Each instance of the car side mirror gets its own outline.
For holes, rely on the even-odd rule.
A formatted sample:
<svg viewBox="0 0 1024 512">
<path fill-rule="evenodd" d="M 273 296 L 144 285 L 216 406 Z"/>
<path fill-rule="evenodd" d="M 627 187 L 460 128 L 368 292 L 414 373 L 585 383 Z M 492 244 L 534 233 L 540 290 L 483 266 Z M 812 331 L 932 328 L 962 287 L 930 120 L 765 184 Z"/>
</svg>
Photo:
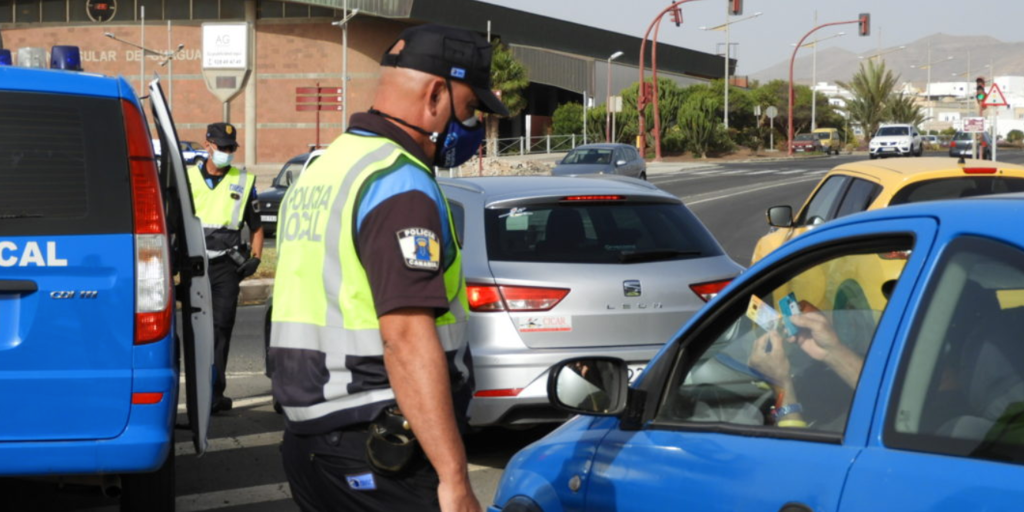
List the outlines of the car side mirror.
<svg viewBox="0 0 1024 512">
<path fill-rule="evenodd" d="M 626 165 L 626 160 L 619 160 L 615 162 L 616 167 Z"/>
<path fill-rule="evenodd" d="M 293 184 L 294 180 L 293 174 L 291 170 L 289 170 L 285 172 L 285 180 L 284 187 L 287 188 L 291 186 Z"/>
<path fill-rule="evenodd" d="M 628 367 L 622 359 L 608 357 L 586 357 L 565 360 L 554 365 L 549 372 L 547 392 L 550 403 L 557 408 L 577 414 L 604 416 L 617 416 L 625 410 L 627 404 L 628 386 Z"/>
<path fill-rule="evenodd" d="M 780 206 L 773 206 L 767 210 L 767 221 L 770 226 L 775 227 L 787 228 L 793 226 L 793 214 L 791 206 L 785 205 Z"/>
</svg>

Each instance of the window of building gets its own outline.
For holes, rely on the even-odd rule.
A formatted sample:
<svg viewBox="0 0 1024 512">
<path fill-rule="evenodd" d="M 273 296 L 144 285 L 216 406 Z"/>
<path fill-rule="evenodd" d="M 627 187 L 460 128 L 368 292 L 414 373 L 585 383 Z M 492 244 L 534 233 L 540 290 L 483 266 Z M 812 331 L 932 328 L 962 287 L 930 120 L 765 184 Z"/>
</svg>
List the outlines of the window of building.
<svg viewBox="0 0 1024 512">
<path fill-rule="evenodd" d="M 164 9 L 165 18 L 169 20 L 187 20 L 191 19 L 191 0 L 165 0 Z M 209 2 L 214 4 L 217 2 Z"/>
<path fill-rule="evenodd" d="M 303 5 L 292 3 L 285 3 L 285 12 L 284 16 L 291 18 L 309 18 L 309 8 L 307 5 Z"/>
<path fill-rule="evenodd" d="M 245 19 L 245 0 L 221 0 L 220 15 L 220 19 Z"/>
<path fill-rule="evenodd" d="M 218 19 L 219 15 L 219 2 L 214 0 L 192 1 L 192 19 L 197 20 L 205 20 Z"/>
<path fill-rule="evenodd" d="M 67 0 L 41 0 L 41 13 L 43 22 L 67 22 L 67 17 L 68 4 Z"/>
<path fill-rule="evenodd" d="M 136 6 L 135 19 L 137 20 L 141 19 L 142 7 L 145 11 L 145 20 L 160 20 L 164 19 L 163 8 L 163 0 L 136 0 Z"/>
<path fill-rule="evenodd" d="M 68 17 L 68 21 L 73 22 L 90 22 L 87 12 L 87 0 L 69 0 Z M 114 17 L 114 21 L 126 19 L 130 19 L 131 13 L 131 6 L 123 6 L 119 3 Z"/>
<path fill-rule="evenodd" d="M 310 6 L 310 17 L 334 17 L 334 10 L 330 8 L 318 7 L 314 6 Z"/>
<path fill-rule="evenodd" d="M 14 0 L 15 18 L 15 23 L 34 23 L 39 22 L 40 8 L 39 0 Z"/>
<path fill-rule="evenodd" d="M 257 5 L 258 13 L 258 18 L 280 18 L 284 16 L 284 6 L 283 2 L 270 0 L 259 0 Z"/>
<path fill-rule="evenodd" d="M 0 6 L 0 23 L 13 23 L 13 5 L 9 6 Z"/>
</svg>

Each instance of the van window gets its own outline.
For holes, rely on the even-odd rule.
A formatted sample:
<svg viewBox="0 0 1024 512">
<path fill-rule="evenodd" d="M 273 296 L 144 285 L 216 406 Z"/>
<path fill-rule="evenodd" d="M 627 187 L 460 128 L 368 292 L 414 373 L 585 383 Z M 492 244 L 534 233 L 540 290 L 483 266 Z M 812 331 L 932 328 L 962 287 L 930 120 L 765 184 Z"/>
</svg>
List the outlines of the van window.
<svg viewBox="0 0 1024 512">
<path fill-rule="evenodd" d="M 132 231 L 132 210 L 123 118 L 119 99 L 20 92 L 0 92 L 0 233 L 7 236 L 123 233 Z"/>
</svg>

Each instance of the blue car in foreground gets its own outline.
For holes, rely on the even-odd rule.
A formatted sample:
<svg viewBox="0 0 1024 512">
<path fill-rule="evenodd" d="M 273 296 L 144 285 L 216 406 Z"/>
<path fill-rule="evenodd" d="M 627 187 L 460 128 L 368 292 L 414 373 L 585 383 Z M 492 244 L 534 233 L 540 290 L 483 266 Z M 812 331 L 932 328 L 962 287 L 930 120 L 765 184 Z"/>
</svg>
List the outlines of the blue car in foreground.
<svg viewBox="0 0 1024 512">
<path fill-rule="evenodd" d="M 1024 194 L 895 206 L 822 225 L 780 248 L 736 279 L 666 345 L 637 382 L 627 388 L 626 364 L 611 358 L 578 358 L 554 366 L 547 391 L 555 405 L 581 414 L 516 455 L 505 470 L 490 512 L 629 511 L 681 510 L 738 511 L 1013 510 L 1024 504 L 1024 277 L 1024 231 L 1008 220 L 1024 218 Z M 881 262 L 894 272 L 882 281 L 867 279 L 862 294 L 842 292 L 863 289 L 846 282 Z M 811 289 L 832 293 L 827 303 L 813 303 Z"/>
</svg>

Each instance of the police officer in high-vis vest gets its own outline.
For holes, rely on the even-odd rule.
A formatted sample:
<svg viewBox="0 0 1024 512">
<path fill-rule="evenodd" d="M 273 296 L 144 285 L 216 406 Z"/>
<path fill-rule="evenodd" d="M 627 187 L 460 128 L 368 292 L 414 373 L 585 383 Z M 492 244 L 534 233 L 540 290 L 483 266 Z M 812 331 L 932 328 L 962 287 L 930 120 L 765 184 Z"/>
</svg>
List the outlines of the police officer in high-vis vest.
<svg viewBox="0 0 1024 512">
<path fill-rule="evenodd" d="M 458 166 L 475 154 L 484 136 L 476 111 L 509 115 L 490 87 L 491 45 L 477 33 L 429 24 L 405 30 L 384 56 L 372 109 L 352 116 L 349 131 L 338 138 L 287 192 L 279 211 L 278 254 L 270 348 L 274 397 L 283 407 L 287 419 L 282 454 L 293 497 L 303 511 L 480 511 L 480 506 L 470 486 L 465 452 L 460 434 L 473 388 L 472 363 L 466 333 L 468 310 L 459 241 L 447 201 L 435 180 L 433 169 Z"/>
<path fill-rule="evenodd" d="M 192 196 L 196 212 L 203 224 L 209 261 L 215 337 L 215 362 L 216 370 L 212 408 L 214 413 L 232 409 L 232 400 L 224 395 L 226 384 L 225 374 L 232 331 L 234 323 L 241 280 L 253 274 L 259 266 L 264 234 L 260 218 L 254 175 L 231 165 L 238 144 L 236 140 L 237 130 L 229 123 L 208 124 L 204 147 L 211 156 L 203 165 L 190 167 L 188 171 Z M 248 241 L 242 242 L 242 224 L 248 225 L 250 236 Z"/>
</svg>

